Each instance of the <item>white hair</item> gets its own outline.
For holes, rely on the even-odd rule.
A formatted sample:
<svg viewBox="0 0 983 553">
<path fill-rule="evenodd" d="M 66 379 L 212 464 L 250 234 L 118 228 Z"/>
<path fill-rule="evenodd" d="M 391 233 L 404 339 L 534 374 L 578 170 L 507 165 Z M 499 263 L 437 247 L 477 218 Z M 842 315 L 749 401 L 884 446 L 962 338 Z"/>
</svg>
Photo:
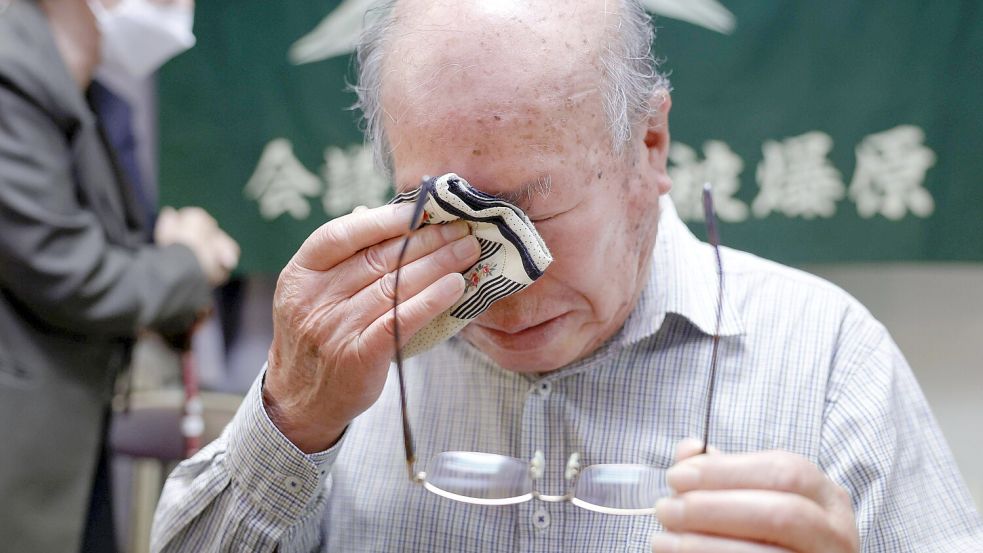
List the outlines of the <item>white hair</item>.
<svg viewBox="0 0 983 553">
<path fill-rule="evenodd" d="M 655 33 L 651 18 L 638 0 L 618 0 L 621 4 L 615 29 L 609 30 L 609 39 L 600 55 L 605 81 L 603 85 L 603 103 L 612 134 L 612 144 L 616 152 L 623 152 L 625 144 L 632 138 L 632 129 L 640 122 L 651 115 L 658 107 L 649 104 L 657 90 L 670 90 L 668 78 L 659 71 L 659 61 L 654 58 L 652 49 Z M 383 69 L 385 62 L 386 40 L 396 22 L 393 7 L 397 0 L 389 0 L 373 8 L 366 15 L 366 24 L 356 49 L 358 69 L 358 82 L 350 87 L 357 95 L 357 102 L 351 107 L 361 110 L 366 142 L 371 144 L 376 164 L 388 173 L 392 170 L 390 144 L 385 132 L 384 115 L 381 99 Z"/>
</svg>

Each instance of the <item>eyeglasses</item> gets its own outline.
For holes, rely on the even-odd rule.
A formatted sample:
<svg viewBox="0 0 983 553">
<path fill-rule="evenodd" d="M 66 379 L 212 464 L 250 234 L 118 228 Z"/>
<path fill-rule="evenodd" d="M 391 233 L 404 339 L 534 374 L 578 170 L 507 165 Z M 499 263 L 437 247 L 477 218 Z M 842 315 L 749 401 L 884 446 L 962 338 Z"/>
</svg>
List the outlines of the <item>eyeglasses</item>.
<svg viewBox="0 0 983 553">
<path fill-rule="evenodd" d="M 578 452 L 571 454 L 565 467 L 566 493 L 562 495 L 546 495 L 537 491 L 537 481 L 541 479 L 546 470 L 544 454 L 538 450 L 530 461 L 492 453 L 452 451 L 437 454 L 429 463 L 425 472 L 417 472 L 414 441 L 408 418 L 398 311 L 399 280 L 405 254 L 413 232 L 420 227 L 425 205 L 437 180 L 425 178 L 416 201 L 412 220 L 398 257 L 393 299 L 395 350 L 406 464 L 410 480 L 437 495 L 461 502 L 478 505 L 512 505 L 535 499 L 546 502 L 569 502 L 576 506 L 596 512 L 619 515 L 654 515 L 656 501 L 672 494 L 665 477 L 667 468 L 638 464 L 594 464 L 582 468 Z M 708 240 L 714 249 L 718 276 L 716 330 L 712 338 L 712 349 L 706 393 L 706 415 L 704 421 L 703 454 L 708 443 L 722 313 L 723 275 L 718 233 L 710 186 L 708 182 L 703 189 L 702 196 Z"/>
</svg>

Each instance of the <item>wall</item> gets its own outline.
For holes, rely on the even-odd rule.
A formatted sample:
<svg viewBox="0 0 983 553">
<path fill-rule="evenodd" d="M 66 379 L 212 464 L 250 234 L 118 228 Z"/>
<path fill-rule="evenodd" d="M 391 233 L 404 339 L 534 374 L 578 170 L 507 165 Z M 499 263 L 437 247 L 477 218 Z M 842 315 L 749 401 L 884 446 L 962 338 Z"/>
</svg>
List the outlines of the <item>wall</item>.
<svg viewBox="0 0 983 553">
<path fill-rule="evenodd" d="M 856 297 L 887 327 L 910 363 L 934 411 L 978 506 L 983 507 L 983 465 L 979 454 L 983 449 L 983 266 L 964 264 L 878 264 L 876 265 L 808 266 L 804 269 L 834 282 Z"/>
</svg>

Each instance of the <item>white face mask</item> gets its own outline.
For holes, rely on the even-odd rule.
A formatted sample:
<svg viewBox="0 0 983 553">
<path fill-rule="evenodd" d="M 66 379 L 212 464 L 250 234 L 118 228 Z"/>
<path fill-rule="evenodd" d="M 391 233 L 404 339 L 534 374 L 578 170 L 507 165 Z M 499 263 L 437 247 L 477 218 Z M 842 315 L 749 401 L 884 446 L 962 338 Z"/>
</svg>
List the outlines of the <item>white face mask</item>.
<svg viewBox="0 0 983 553">
<path fill-rule="evenodd" d="M 102 60 L 97 72 L 97 78 L 106 79 L 110 85 L 115 81 L 129 81 L 148 77 L 173 57 L 192 47 L 196 41 L 192 31 L 193 21 L 193 6 L 175 2 L 167 4 L 157 3 L 146 0 L 121 0 L 115 7 L 107 10 L 99 0 L 89 0 L 89 4 L 97 20 L 102 37 Z"/>
</svg>

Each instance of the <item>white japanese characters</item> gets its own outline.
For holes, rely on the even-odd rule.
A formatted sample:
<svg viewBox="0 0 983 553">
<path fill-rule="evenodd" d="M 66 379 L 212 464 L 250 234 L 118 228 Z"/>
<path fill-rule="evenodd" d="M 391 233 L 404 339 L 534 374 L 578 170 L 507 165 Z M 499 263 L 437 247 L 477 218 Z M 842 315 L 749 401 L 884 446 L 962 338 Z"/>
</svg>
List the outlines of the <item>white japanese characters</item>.
<svg viewBox="0 0 983 553">
<path fill-rule="evenodd" d="M 310 198 L 322 196 L 322 205 L 326 214 L 337 216 L 348 212 L 358 205 L 376 207 L 385 203 L 391 187 L 388 180 L 374 168 L 371 150 L 361 145 L 345 148 L 329 147 L 325 150 L 324 161 L 319 176 L 309 171 L 295 156 L 291 142 L 283 137 L 272 140 L 264 149 L 253 174 L 245 186 L 245 195 L 259 203 L 260 214 L 266 221 L 274 220 L 285 214 L 297 220 L 306 220 L 311 214 Z"/>
<path fill-rule="evenodd" d="M 310 214 L 310 204 L 307 198 L 318 195 L 322 189 L 322 184 L 319 178 L 310 172 L 296 159 L 291 142 L 283 138 L 279 138 L 268 143 L 260 157 L 257 167 L 245 187 L 245 194 L 258 202 L 262 217 L 267 220 L 273 220 L 286 213 L 298 220 L 306 219 Z"/>
<path fill-rule="evenodd" d="M 850 198 L 855 201 L 860 217 L 869 218 L 879 214 L 891 220 L 900 220 L 909 212 L 920 217 L 928 217 L 934 210 L 934 199 L 923 186 L 925 174 L 936 162 L 936 154 L 924 145 L 924 132 L 918 126 L 902 125 L 890 130 L 868 136 L 856 148 L 857 165 L 849 189 Z"/>
<path fill-rule="evenodd" d="M 756 175 L 759 188 L 759 193 L 751 205 L 755 217 L 762 218 L 777 210 L 788 217 L 802 217 L 808 219 L 834 216 L 836 209 L 836 203 L 845 196 L 845 188 L 840 173 L 827 158 L 833 146 L 833 139 L 826 133 L 814 131 L 799 136 L 787 138 L 780 142 L 769 140 L 765 142 L 762 148 L 764 159 L 758 166 Z"/>
<path fill-rule="evenodd" d="M 882 216 L 895 222 L 909 215 L 925 218 L 934 212 L 934 200 L 924 185 L 926 173 L 937 161 L 936 153 L 924 144 L 925 136 L 921 128 L 910 124 L 866 136 L 855 149 L 857 163 L 848 187 L 828 156 L 835 146 L 832 137 L 824 132 L 813 131 L 780 140 L 766 140 L 762 147 L 763 157 L 757 165 L 755 175 L 757 191 L 750 205 L 738 197 L 745 161 L 724 142 L 715 139 L 704 142 L 701 152 L 681 142 L 674 142 L 669 151 L 669 173 L 673 182 L 671 194 L 680 217 L 686 221 L 703 221 L 701 193 L 704 182 L 712 182 L 715 207 L 720 220 L 731 223 L 745 222 L 751 218 L 761 219 L 775 214 L 808 220 L 833 217 L 843 201 L 853 201 L 861 218 Z M 311 199 L 320 196 L 324 212 L 330 216 L 342 215 L 359 205 L 375 207 L 385 203 L 391 190 L 390 181 L 374 167 L 372 152 L 362 144 L 341 148 L 332 146 L 325 149 L 324 162 L 317 174 L 311 172 L 296 158 L 289 140 L 277 137 L 265 147 L 254 172 L 245 187 L 246 195 L 258 203 L 261 216 L 269 221 L 286 214 L 297 220 L 305 220 L 311 216 Z"/>
<path fill-rule="evenodd" d="M 345 149 L 330 147 L 325 150 L 325 162 L 321 170 L 326 189 L 322 201 L 325 212 L 330 214 L 339 215 L 347 213 L 357 206 L 378 207 L 387 201 L 391 187 L 388 179 L 376 170 L 371 149 L 358 144 Z"/>
<path fill-rule="evenodd" d="M 703 145 L 704 160 L 700 160 L 698 154 L 693 148 L 678 142 L 671 145 L 669 152 L 670 167 L 668 171 L 673 183 L 671 195 L 681 219 L 691 221 L 702 221 L 704 217 L 702 203 L 702 189 L 705 182 L 713 182 L 713 199 L 718 218 L 727 222 L 740 222 L 748 219 L 749 209 L 745 203 L 732 197 L 740 188 L 740 175 L 744 167 L 744 161 L 722 141 L 710 140 Z"/>
<path fill-rule="evenodd" d="M 921 128 L 911 125 L 900 126 L 865 137 L 856 148 L 856 166 L 848 187 L 841 173 L 828 158 L 835 141 L 825 132 L 814 131 L 780 140 L 766 140 L 762 147 L 763 159 L 758 163 L 755 174 L 757 190 L 749 208 L 737 195 L 745 163 L 726 143 L 712 139 L 703 145 L 703 158 L 690 146 L 677 142 L 670 148 L 669 157 L 673 188 L 671 194 L 681 218 L 687 221 L 703 221 L 700 193 L 704 182 L 714 185 L 714 199 L 721 221 L 737 223 L 747 221 L 751 215 L 758 219 L 777 214 L 790 218 L 814 219 L 833 217 L 843 201 L 853 201 L 860 217 L 869 218 L 880 215 L 895 222 L 909 215 L 925 218 L 934 212 L 934 200 L 924 184 L 927 171 L 937 162 L 936 153 L 924 144 L 925 136 Z"/>
</svg>

